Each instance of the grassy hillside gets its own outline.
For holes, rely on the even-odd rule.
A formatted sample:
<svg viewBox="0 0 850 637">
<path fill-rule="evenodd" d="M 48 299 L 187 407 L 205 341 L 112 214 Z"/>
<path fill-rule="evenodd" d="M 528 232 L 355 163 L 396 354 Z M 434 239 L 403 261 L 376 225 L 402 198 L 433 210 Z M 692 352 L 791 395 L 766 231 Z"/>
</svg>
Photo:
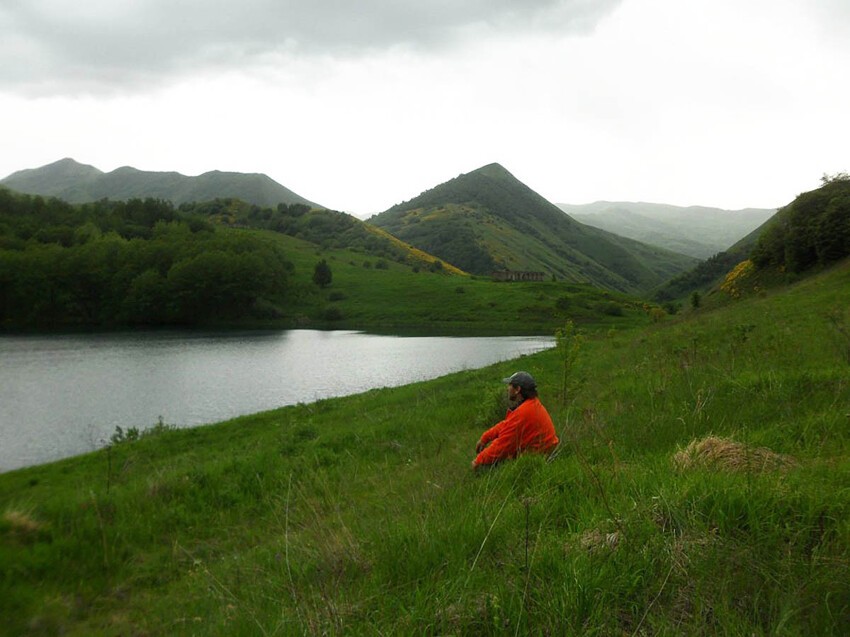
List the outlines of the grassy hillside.
<svg viewBox="0 0 850 637">
<path fill-rule="evenodd" d="M 396 261 L 420 268 L 438 267 L 456 274 L 463 274 L 461 270 L 448 264 L 437 264 L 438 258 L 414 248 L 379 228 L 365 223 L 361 220 L 347 213 L 318 208 L 311 208 L 302 204 L 279 204 L 274 207 L 262 207 L 234 198 L 220 198 L 210 201 L 185 203 L 179 207 L 181 214 L 200 215 L 224 227 L 266 229 L 305 240 L 323 248 L 348 248 L 362 251 L 377 257 Z"/>
<path fill-rule="evenodd" d="M 193 201 L 204 201 L 222 197 L 235 197 L 260 206 L 273 206 L 279 203 L 316 205 L 265 175 L 213 171 L 197 176 L 186 176 L 176 172 L 159 172 L 143 171 L 130 167 L 124 167 L 105 173 L 92 166 L 80 164 L 69 157 L 39 168 L 22 170 L 0 180 L 0 184 L 22 193 L 54 197 L 73 203 L 85 203 L 107 198 L 121 200 L 152 197 L 167 200 L 177 204 Z"/>
<path fill-rule="evenodd" d="M 280 246 L 294 266 L 293 282 L 300 287 L 300 296 L 289 307 L 281 309 L 286 324 L 293 326 L 312 326 L 375 330 L 424 330 L 430 332 L 479 332 L 517 334 L 550 334 L 567 319 L 579 324 L 622 328 L 651 322 L 650 308 L 642 301 L 629 295 L 601 290 L 587 285 L 548 281 L 536 283 L 501 283 L 452 271 L 449 267 L 424 267 L 399 262 L 350 249 L 323 249 L 300 239 L 259 231 L 243 231 L 265 237 Z M 332 270 L 332 283 L 321 290 L 312 283 L 312 271 L 320 260 L 325 260 Z"/>
<path fill-rule="evenodd" d="M 0 475 L 0 633 L 11 635 L 293 635 L 424 634 L 679 635 L 844 635 L 850 622 L 850 425 L 849 262 L 786 290 L 630 332 L 594 331 L 577 340 L 567 330 L 561 349 L 425 383 L 292 407 L 191 430 L 161 431 L 81 457 Z M 528 456 L 476 475 L 469 468 L 476 439 L 503 412 L 501 378 L 519 367 L 535 374 L 563 442 L 559 453 L 549 462 Z"/>
<path fill-rule="evenodd" d="M 540 271 L 568 281 L 587 283 L 608 289 L 631 292 L 646 291 L 695 264 L 695 259 L 653 247 L 578 223 L 552 204 L 520 182 L 501 166 L 491 164 L 438 186 L 369 220 L 403 240 L 469 272 L 486 275 L 497 269 Z"/>
<path fill-rule="evenodd" d="M 661 302 L 686 296 L 695 291 L 705 292 L 717 288 L 736 265 L 751 258 L 759 270 L 772 270 L 772 273 L 761 272 L 763 280 L 782 284 L 813 268 L 826 266 L 850 254 L 850 178 L 844 173 L 832 177 L 824 176 L 822 187 L 800 195 L 757 228 L 723 252 L 719 253 L 692 269 L 668 281 L 655 292 L 654 298 Z"/>
</svg>

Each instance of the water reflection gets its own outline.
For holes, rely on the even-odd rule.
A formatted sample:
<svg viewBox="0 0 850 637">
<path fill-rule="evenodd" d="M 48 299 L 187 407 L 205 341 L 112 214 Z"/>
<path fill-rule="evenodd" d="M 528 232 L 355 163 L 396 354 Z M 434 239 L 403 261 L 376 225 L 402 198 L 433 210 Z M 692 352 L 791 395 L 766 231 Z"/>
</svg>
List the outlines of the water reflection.
<svg viewBox="0 0 850 637">
<path fill-rule="evenodd" d="M 364 334 L 357 331 L 292 331 L 224 333 L 151 332 L 95 335 L 0 337 L 0 471 L 39 463 L 92 450 L 109 438 L 116 426 L 145 428 L 153 425 L 161 415 L 167 423 L 182 426 L 203 424 L 291 404 L 356 393 L 377 387 L 395 386 L 431 378 L 464 369 L 476 368 L 550 347 L 553 339 L 541 337 L 405 337 Z"/>
</svg>

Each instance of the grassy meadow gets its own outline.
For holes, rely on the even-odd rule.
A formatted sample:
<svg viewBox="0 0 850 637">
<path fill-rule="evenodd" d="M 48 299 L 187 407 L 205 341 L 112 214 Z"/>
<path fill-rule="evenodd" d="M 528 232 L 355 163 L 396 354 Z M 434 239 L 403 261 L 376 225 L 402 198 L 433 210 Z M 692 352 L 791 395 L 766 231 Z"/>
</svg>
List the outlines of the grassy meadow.
<svg viewBox="0 0 850 637">
<path fill-rule="evenodd" d="M 846 635 L 850 617 L 850 262 L 788 288 L 630 329 L 562 329 L 558 348 L 526 358 L 417 384 L 289 407 L 193 430 L 160 429 L 84 456 L 0 475 L 0 634 L 17 635 Z M 479 434 L 504 414 L 504 389 L 498 380 L 520 368 L 534 373 L 563 443 L 551 459 L 530 456 L 474 474 L 469 466 Z M 332 288 L 346 293 L 352 318 L 360 295 L 337 256 Z M 470 279 L 463 294 L 488 296 Z"/>
<path fill-rule="evenodd" d="M 424 265 L 413 266 L 348 249 L 320 249 L 316 245 L 291 237 L 263 231 L 244 231 L 280 244 L 295 267 L 294 278 L 296 289 L 290 306 L 283 309 L 284 316 L 270 323 L 274 326 L 315 327 L 341 329 L 367 329 L 371 331 L 426 331 L 430 333 L 552 334 L 568 318 L 583 326 L 622 328 L 649 324 L 652 319 L 644 302 L 633 296 L 566 281 L 495 283 L 488 277 L 473 277 L 447 266 L 435 272 Z M 326 260 L 332 272 L 332 284 L 322 289 L 312 283 L 313 269 L 320 260 Z"/>
</svg>

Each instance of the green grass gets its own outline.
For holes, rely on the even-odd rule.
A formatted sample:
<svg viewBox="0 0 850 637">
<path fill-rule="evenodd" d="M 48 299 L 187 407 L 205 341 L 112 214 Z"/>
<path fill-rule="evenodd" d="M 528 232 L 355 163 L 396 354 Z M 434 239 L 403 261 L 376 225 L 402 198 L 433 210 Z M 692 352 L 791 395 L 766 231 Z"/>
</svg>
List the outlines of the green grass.
<svg viewBox="0 0 850 637">
<path fill-rule="evenodd" d="M 289 306 L 282 309 L 285 315 L 283 321 L 289 326 L 371 330 L 375 331 L 424 330 L 431 332 L 462 332 L 516 334 L 550 334 L 567 319 L 581 325 L 611 328 L 622 328 L 648 324 L 651 320 L 642 301 L 633 296 L 560 281 L 529 283 L 497 283 L 486 277 L 476 277 L 446 272 L 436 273 L 424 268 L 415 271 L 411 266 L 361 252 L 342 249 L 320 249 L 314 245 L 288 236 L 261 232 L 270 241 L 280 242 L 295 267 L 294 278 L 298 287 Z M 332 284 L 321 290 L 312 283 L 313 268 L 322 259 L 326 259 L 332 271 Z M 336 313 L 336 318 L 328 318 L 329 309 Z"/>
<path fill-rule="evenodd" d="M 565 379 L 559 350 L 413 385 L 291 407 L 192 430 L 166 431 L 73 459 L 0 475 L 0 633 L 12 635 L 431 635 L 844 635 L 850 622 L 850 366 L 843 326 L 849 324 L 850 262 L 782 291 L 633 330 L 596 330 L 587 334 Z M 502 416 L 502 388 L 497 380 L 521 367 L 536 375 L 563 443 L 553 461 L 527 456 L 477 475 L 468 469 L 479 432 Z M 736 469 L 720 465 L 678 466 L 673 459 L 687 444 L 710 436 L 737 443 L 742 452 Z M 760 449 L 780 455 L 777 466 L 759 466 Z"/>
</svg>

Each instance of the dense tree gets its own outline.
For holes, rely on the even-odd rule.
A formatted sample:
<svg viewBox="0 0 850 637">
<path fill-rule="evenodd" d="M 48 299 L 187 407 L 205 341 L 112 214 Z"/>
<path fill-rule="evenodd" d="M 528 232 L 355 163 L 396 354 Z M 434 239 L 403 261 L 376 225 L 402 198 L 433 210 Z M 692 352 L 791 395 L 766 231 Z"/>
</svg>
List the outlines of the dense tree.
<svg viewBox="0 0 850 637">
<path fill-rule="evenodd" d="M 783 268 L 788 272 L 799 273 L 816 266 L 826 265 L 850 255 L 850 178 L 843 174 L 831 177 L 825 177 L 821 188 L 798 196 L 793 202 L 778 212 L 772 223 L 761 235 L 752 253 L 752 259 L 756 266 L 761 268 L 772 266 Z"/>
<path fill-rule="evenodd" d="M 292 265 L 278 246 L 237 230 L 217 230 L 205 219 L 176 212 L 170 204 L 151 199 L 126 202 L 103 201 L 74 207 L 59 201 L 11 194 L 0 189 L 0 327 L 35 327 L 193 324 L 219 320 L 236 320 L 253 317 L 261 306 L 265 315 L 270 307 L 286 302 Z"/>
<path fill-rule="evenodd" d="M 694 291 L 691 295 L 690 299 L 691 305 L 694 309 L 698 309 L 701 305 L 701 296 L 698 291 Z"/>
<path fill-rule="evenodd" d="M 303 204 L 280 204 L 274 209 L 250 205 L 237 199 L 215 199 L 211 202 L 181 204 L 180 212 L 199 216 L 216 221 L 226 220 L 236 226 L 266 229 L 306 240 L 326 248 L 344 248 L 360 249 L 385 258 L 402 262 L 408 255 L 408 251 L 387 235 L 345 213 L 323 209 L 311 209 Z"/>
<path fill-rule="evenodd" d="M 330 267 L 324 259 L 323 259 L 317 263 L 314 269 L 313 278 L 313 282 L 320 287 L 323 288 L 327 287 L 332 281 L 332 272 Z"/>
</svg>

